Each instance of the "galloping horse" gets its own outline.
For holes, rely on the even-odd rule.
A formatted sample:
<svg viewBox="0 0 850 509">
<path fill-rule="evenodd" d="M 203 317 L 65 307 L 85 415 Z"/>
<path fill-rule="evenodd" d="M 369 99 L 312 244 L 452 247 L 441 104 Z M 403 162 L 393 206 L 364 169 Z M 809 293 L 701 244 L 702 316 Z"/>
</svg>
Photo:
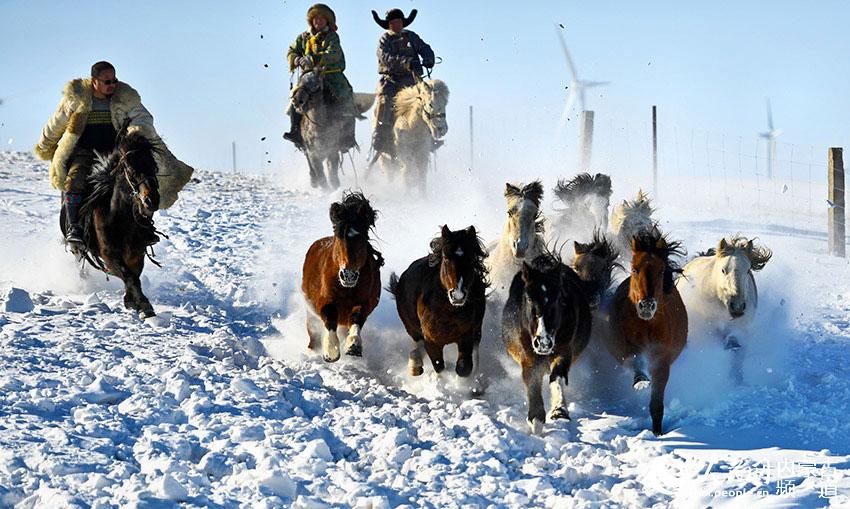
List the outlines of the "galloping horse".
<svg viewBox="0 0 850 509">
<path fill-rule="evenodd" d="M 310 312 L 307 320 L 308 348 L 314 351 L 318 345 L 318 333 L 313 326 L 320 319 L 325 329 L 322 341 L 323 358 L 327 362 L 336 362 L 340 356 L 340 344 L 337 333 L 338 326 L 347 327 L 348 333 L 345 345 L 346 355 L 362 356 L 362 343 L 360 333 L 367 318 L 378 304 L 381 292 L 380 269 L 384 262 L 380 252 L 373 248 L 369 239 L 369 230 L 375 226 L 376 212 L 363 195 L 357 192 L 346 192 L 341 202 L 333 203 L 330 208 L 330 218 L 333 225 L 333 235 L 316 240 L 310 247 L 306 255 L 302 273 L 302 290 Z"/>
<path fill-rule="evenodd" d="M 303 115 L 301 122 L 301 131 L 304 142 L 304 149 L 309 168 L 312 187 L 319 187 L 333 190 L 339 187 L 339 171 L 341 164 L 342 142 L 346 122 L 341 113 L 342 106 L 330 99 L 330 91 L 326 87 L 323 73 L 319 69 L 302 73 L 292 97 L 293 108 Z M 361 105 L 357 103 L 359 109 Z"/>
<path fill-rule="evenodd" d="M 726 350 L 738 351 L 742 347 L 739 336 L 748 333 L 758 304 L 758 293 L 753 273 L 762 270 L 773 254 L 764 246 L 755 246 L 753 241 L 740 236 L 735 236 L 728 239 L 721 239 L 717 248 L 710 249 L 685 265 L 683 271 L 684 277 L 679 279 L 677 286 L 685 297 L 704 318 L 706 322 L 712 324 L 723 340 Z M 737 355 L 733 366 L 732 375 L 737 381 L 742 382 L 742 373 L 740 366 L 741 356 Z"/>
<path fill-rule="evenodd" d="M 414 341 L 415 347 L 408 358 L 411 376 L 420 376 L 423 372 L 423 348 L 427 353 L 437 374 L 445 369 L 443 350 L 446 345 L 456 343 L 458 348 L 458 358 L 455 370 L 460 377 L 473 376 L 472 394 L 478 396 L 484 392 L 478 374 L 480 368 L 479 357 L 482 323 L 485 310 L 485 297 L 487 271 L 483 261 L 487 255 L 473 226 L 457 231 L 451 231 L 443 225 L 440 236 L 431 241 L 429 255 L 415 261 L 398 277 L 392 273 L 388 290 L 395 296 L 398 312 L 406 330 Z"/>
<path fill-rule="evenodd" d="M 612 333 L 607 341 L 609 350 L 620 363 L 629 362 L 634 370 L 634 389 L 644 389 L 651 384 L 650 414 L 652 419 L 652 432 L 657 435 L 663 434 L 662 422 L 664 410 L 664 395 L 669 376 L 670 367 L 685 347 L 688 333 L 688 316 L 683 302 L 674 284 L 674 274 L 681 272 L 672 256 L 682 254 L 679 243 L 667 241 L 655 227 L 632 238 L 632 273 L 617 289 L 613 298 L 611 313 Z"/>
<path fill-rule="evenodd" d="M 513 278 L 522 267 L 523 260 L 532 260 L 546 251 L 543 236 L 543 220 L 540 208 L 543 195 L 543 187 L 539 180 L 525 185 L 516 185 L 506 184 L 504 194 L 507 204 L 507 218 L 500 240 L 489 249 L 490 253 L 487 262 L 494 299 L 500 308 L 506 300 Z"/>
<path fill-rule="evenodd" d="M 614 208 L 611 219 L 611 230 L 614 235 L 621 253 L 626 259 L 630 257 L 633 237 L 642 233 L 653 229 L 655 225 L 652 215 L 654 211 L 649 198 L 643 191 L 639 190 L 635 200 L 629 201 L 625 200 Z"/>
<path fill-rule="evenodd" d="M 533 434 L 541 434 L 546 415 L 541 390 L 541 380 L 548 372 L 551 396 L 551 408 L 549 419 L 569 419 L 565 394 L 570 366 L 588 344 L 591 330 L 591 313 L 587 299 L 576 274 L 553 254 L 545 254 L 535 258 L 531 264 L 523 262 L 521 271 L 514 277 L 502 316 L 502 339 L 509 353 L 522 369 L 522 377 L 528 397 L 528 424 Z"/>
<path fill-rule="evenodd" d="M 559 180 L 553 191 L 557 199 L 564 205 L 563 209 L 558 210 L 553 222 L 552 233 L 557 234 L 565 238 L 589 239 L 596 228 L 606 229 L 608 225 L 608 209 L 612 192 L 610 176 L 600 173 L 592 176 L 588 173 L 581 173 L 569 181 L 565 179 Z"/>
<path fill-rule="evenodd" d="M 442 80 L 423 80 L 419 79 L 415 85 L 402 89 L 396 96 L 394 104 L 395 120 L 393 128 L 395 148 L 395 160 L 383 153 L 380 157 L 380 163 L 384 173 L 390 177 L 399 169 L 407 188 L 412 189 L 415 185 L 420 191 L 424 195 L 426 187 L 426 177 L 431 153 L 435 148 L 435 143 L 447 134 L 448 128 L 446 117 L 446 108 L 449 97 L 449 89 Z"/>
<path fill-rule="evenodd" d="M 152 142 L 139 132 L 126 133 L 126 125 L 119 134 L 116 147 L 110 155 L 97 161 L 89 178 L 91 190 L 80 211 L 80 221 L 83 229 L 86 252 L 81 254 L 93 267 L 121 279 L 125 286 L 124 304 L 129 309 L 137 311 L 144 318 L 155 316 L 152 305 L 142 291 L 140 277 L 143 270 L 146 253 L 146 240 L 154 231 L 152 215 L 160 206 L 159 186 L 155 156 L 157 150 Z M 63 204 L 60 220 L 60 228 L 64 236 L 67 230 L 67 222 Z"/>
<path fill-rule="evenodd" d="M 586 244 L 577 242 L 574 243 L 575 258 L 573 264 L 573 268 L 584 285 L 585 291 L 592 309 L 597 309 L 611 286 L 613 269 L 620 266 L 617 262 L 619 255 L 618 251 L 600 230 L 596 229 L 593 234 L 592 242 Z"/>
</svg>

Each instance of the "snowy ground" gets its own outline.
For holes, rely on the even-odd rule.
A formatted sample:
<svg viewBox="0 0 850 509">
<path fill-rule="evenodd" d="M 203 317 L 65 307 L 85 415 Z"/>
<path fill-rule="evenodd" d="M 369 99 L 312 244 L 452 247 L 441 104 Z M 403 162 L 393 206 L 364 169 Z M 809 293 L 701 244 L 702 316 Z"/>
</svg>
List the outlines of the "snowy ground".
<svg viewBox="0 0 850 509">
<path fill-rule="evenodd" d="M 775 251 L 775 257 L 757 277 L 762 298 L 755 334 L 747 340 L 746 386 L 735 388 L 728 379 L 728 354 L 694 322 L 688 348 L 674 366 L 667 394 L 666 435 L 657 439 L 649 432 L 646 393 L 636 393 L 603 353 L 589 351 L 576 366 L 570 391 L 572 422 L 547 423 L 543 437 L 528 435 L 524 392 L 516 370 L 491 334 L 485 337 L 482 358 L 491 383 L 483 400 L 469 400 L 453 376 L 408 378 L 405 363 L 410 346 L 386 292 L 364 330 L 364 357 L 328 365 L 305 351 L 304 308 L 298 292 L 303 254 L 311 241 L 330 232 L 326 208 L 338 196 L 287 190 L 263 179 L 202 172 L 174 208 L 159 214 L 156 225 L 171 237 L 157 248 L 163 268 L 147 267 L 143 287 L 160 316 L 144 322 L 122 308 L 120 284 L 90 270 L 82 280 L 71 256 L 63 252 L 57 225 L 58 195 L 47 186 L 46 167 L 25 154 L 0 153 L 0 221 L 5 242 L 0 261 L 0 288 L 4 296 L 0 318 L 0 507 L 166 507 L 173 504 L 220 507 L 397 507 L 595 507 L 848 506 L 850 497 L 850 300 L 848 263 L 825 255 L 825 237 L 814 226 L 811 231 L 704 216 L 661 206 L 664 228 L 695 252 L 738 230 L 758 237 Z M 423 254 L 444 221 L 455 229 L 476 223 L 487 241 L 498 235 L 504 212 L 499 183 L 465 196 L 473 182 L 469 174 L 443 175 L 452 190 L 424 203 L 412 203 L 383 185 L 367 191 L 380 214 L 377 245 L 387 259 L 383 280 Z M 634 189 L 616 189 L 615 199 L 634 194 Z"/>
</svg>

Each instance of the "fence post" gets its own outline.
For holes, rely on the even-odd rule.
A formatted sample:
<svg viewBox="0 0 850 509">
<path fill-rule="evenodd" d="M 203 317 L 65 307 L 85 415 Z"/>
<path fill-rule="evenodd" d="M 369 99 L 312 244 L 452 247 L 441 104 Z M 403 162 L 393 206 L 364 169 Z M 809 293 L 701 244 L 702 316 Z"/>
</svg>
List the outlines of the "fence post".
<svg viewBox="0 0 850 509">
<path fill-rule="evenodd" d="M 471 104 L 469 107 L 469 121 L 470 143 L 470 171 L 474 170 L 474 138 L 473 107 Z"/>
<path fill-rule="evenodd" d="M 235 174 L 237 173 L 236 152 L 236 145 L 235 141 L 232 141 L 232 157 L 233 173 Z"/>
<path fill-rule="evenodd" d="M 658 199 L 658 176 L 657 174 L 658 170 L 657 147 L 657 109 L 654 104 L 652 107 L 652 146 L 653 168 L 653 194 L 655 199 Z"/>
<path fill-rule="evenodd" d="M 845 258 L 845 243 L 846 239 L 845 226 L 845 179 L 843 161 L 843 149 L 839 147 L 830 147 L 828 151 L 828 198 L 830 207 L 828 211 L 828 250 L 831 255 Z"/>
<path fill-rule="evenodd" d="M 592 153 L 592 145 L 593 133 L 594 115 L 594 111 L 582 111 L 581 116 L 581 133 L 580 137 L 581 157 L 581 171 L 589 171 L 589 169 Z"/>
</svg>

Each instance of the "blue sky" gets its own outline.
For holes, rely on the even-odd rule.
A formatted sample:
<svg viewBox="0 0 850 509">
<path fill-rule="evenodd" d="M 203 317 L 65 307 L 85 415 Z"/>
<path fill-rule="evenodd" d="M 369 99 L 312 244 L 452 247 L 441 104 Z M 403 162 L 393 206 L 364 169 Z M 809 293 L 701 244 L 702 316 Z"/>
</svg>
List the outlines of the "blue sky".
<svg viewBox="0 0 850 509">
<path fill-rule="evenodd" d="M 375 48 L 381 29 L 372 21 L 369 9 L 419 8 L 420 14 L 412 26 L 444 60 L 434 74 L 447 82 L 452 92 L 448 114 L 450 128 L 444 161 L 462 160 L 468 152 L 468 106 L 475 105 L 477 143 L 482 159 L 495 165 L 527 165 L 531 154 L 554 153 L 553 142 L 569 79 L 552 26 L 560 22 L 582 77 L 613 82 L 587 100 L 598 116 L 619 124 L 647 122 L 651 105 L 658 104 L 661 123 L 753 138 L 766 127 L 764 97 L 771 97 L 776 125 L 784 129 L 783 142 L 821 147 L 850 145 L 850 95 L 848 91 L 850 40 L 845 31 L 850 7 L 842 2 L 560 2 L 441 1 L 400 3 L 347 1 L 333 3 L 348 64 L 347 76 L 357 91 L 373 91 L 377 79 Z M 241 167 L 289 169 L 297 156 L 279 137 L 289 126 L 283 114 L 290 84 L 284 57 L 287 46 L 305 26 L 304 14 L 311 1 L 261 2 L 164 1 L 93 3 L 0 0 L 0 98 L 0 136 L 4 149 L 29 150 L 58 101 L 65 80 L 86 75 L 92 62 L 105 58 L 116 65 L 119 77 L 139 90 L 159 129 L 177 154 L 198 167 L 229 169 L 231 140 L 236 140 Z M 362 121 L 357 133 L 361 145 L 368 147 L 368 124 Z M 575 140 L 567 136 L 564 145 L 568 151 Z"/>
</svg>

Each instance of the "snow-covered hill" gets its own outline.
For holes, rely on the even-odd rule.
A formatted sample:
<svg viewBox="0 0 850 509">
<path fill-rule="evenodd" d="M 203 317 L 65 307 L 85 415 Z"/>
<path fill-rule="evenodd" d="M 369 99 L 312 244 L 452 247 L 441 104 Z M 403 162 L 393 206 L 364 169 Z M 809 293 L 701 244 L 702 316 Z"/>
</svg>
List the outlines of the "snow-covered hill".
<svg viewBox="0 0 850 509">
<path fill-rule="evenodd" d="M 657 439 L 648 430 L 647 394 L 632 392 L 626 376 L 601 352 L 588 352 L 578 363 L 570 390 L 572 422 L 547 423 L 542 438 L 526 433 L 524 391 L 516 370 L 491 334 L 485 337 L 482 358 L 491 384 L 483 400 L 469 400 L 450 369 L 438 380 L 429 371 L 417 380 L 405 374 L 410 345 L 387 293 L 364 329 L 364 357 L 330 365 L 305 352 L 304 311 L 299 292 L 302 256 L 311 241 L 330 232 L 327 207 L 337 196 L 288 190 L 276 180 L 200 172 L 174 208 L 158 214 L 157 226 L 171 237 L 156 247 L 163 268 L 147 267 L 142 286 L 160 315 L 144 322 L 122 308 L 121 284 L 89 269 L 83 279 L 71 255 L 64 253 L 57 226 L 58 194 L 47 186 L 46 166 L 19 152 L 0 154 L 0 218 L 4 247 L 0 248 L 0 470 L 0 507 L 163 507 L 180 504 L 217 507 L 581 507 L 850 505 L 850 265 L 825 255 L 825 239 L 816 232 L 788 231 L 768 224 L 744 231 L 772 247 L 776 256 L 757 277 L 762 299 L 756 335 L 747 339 L 746 386 L 734 387 L 728 379 L 728 354 L 694 322 L 686 351 L 674 366 L 667 395 L 666 435 Z M 476 223 L 488 241 L 498 234 L 504 206 L 498 187 L 473 192 L 473 177 L 442 174 L 450 189 L 426 202 L 411 202 L 385 186 L 366 190 L 380 214 L 376 231 L 387 262 L 383 279 L 425 253 L 429 240 L 445 222 L 456 228 Z M 743 227 L 731 217 L 695 222 L 686 210 L 666 210 L 661 206 L 664 229 L 694 252 Z"/>
</svg>

